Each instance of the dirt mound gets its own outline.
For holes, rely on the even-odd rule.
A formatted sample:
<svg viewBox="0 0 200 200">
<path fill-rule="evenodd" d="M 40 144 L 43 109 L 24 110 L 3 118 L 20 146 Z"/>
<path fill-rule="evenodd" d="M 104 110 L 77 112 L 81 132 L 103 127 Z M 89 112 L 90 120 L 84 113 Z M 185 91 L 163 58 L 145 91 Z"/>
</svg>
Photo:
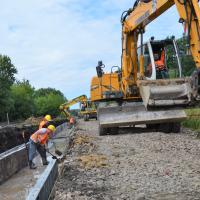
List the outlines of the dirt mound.
<svg viewBox="0 0 200 200">
<path fill-rule="evenodd" d="M 89 144 L 90 142 L 90 137 L 86 135 L 77 135 L 74 140 L 74 145 L 78 145 Z"/>
<path fill-rule="evenodd" d="M 38 124 L 39 124 L 39 123 L 42 119 L 42 117 L 36 117 L 38 118 L 34 117 L 30 117 L 24 121 L 24 124 L 35 124 L 33 125 Z"/>
<path fill-rule="evenodd" d="M 78 159 L 81 163 L 81 166 L 87 169 L 96 168 L 106 167 L 108 164 L 107 165 L 107 160 L 106 156 L 102 155 L 93 154 L 89 155 L 85 155 L 78 158 Z"/>
</svg>

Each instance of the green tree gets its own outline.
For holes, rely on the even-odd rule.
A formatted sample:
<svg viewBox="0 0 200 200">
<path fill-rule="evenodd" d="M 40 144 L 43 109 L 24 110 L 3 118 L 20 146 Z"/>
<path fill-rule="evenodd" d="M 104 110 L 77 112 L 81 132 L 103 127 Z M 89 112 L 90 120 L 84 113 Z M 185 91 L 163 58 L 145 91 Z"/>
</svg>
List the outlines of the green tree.
<svg viewBox="0 0 200 200">
<path fill-rule="evenodd" d="M 65 99 L 63 94 L 61 93 L 62 95 L 57 94 L 53 93 L 49 93 L 44 96 L 39 96 L 35 98 L 36 111 L 36 115 L 39 116 L 47 114 L 49 114 L 53 116 L 58 116 L 60 114 L 59 107 L 61 104 L 65 102 Z"/>
<path fill-rule="evenodd" d="M 46 95 L 53 94 L 61 96 L 64 98 L 64 96 L 62 92 L 53 88 L 41 88 L 36 91 L 35 92 L 35 97 L 45 96 Z"/>
<path fill-rule="evenodd" d="M 10 58 L 9 57 L 4 55 L 0 55 L 0 120 L 5 120 L 6 116 L 6 113 L 10 111 L 10 109 L 12 106 L 12 102 L 13 102 L 10 97 L 10 88 L 13 83 L 14 83 L 15 79 L 15 74 L 17 73 L 17 69 L 15 67 L 12 63 Z"/>
<path fill-rule="evenodd" d="M 181 61 L 182 66 L 183 70 L 183 75 L 185 76 L 189 76 L 193 73 L 196 68 L 196 66 L 192 56 L 187 53 L 188 52 L 187 45 L 187 37 L 183 36 L 183 37 L 177 40 L 177 44 L 179 49 Z"/>
<path fill-rule="evenodd" d="M 12 113 L 11 111 L 10 115 L 12 118 L 13 119 L 24 119 L 30 117 L 35 111 L 34 98 L 33 100 L 34 93 L 34 89 L 30 84 L 28 80 L 22 80 L 24 81 L 19 81 L 12 85 L 11 90 L 11 95 L 13 103 L 13 107 L 11 109 Z"/>
</svg>

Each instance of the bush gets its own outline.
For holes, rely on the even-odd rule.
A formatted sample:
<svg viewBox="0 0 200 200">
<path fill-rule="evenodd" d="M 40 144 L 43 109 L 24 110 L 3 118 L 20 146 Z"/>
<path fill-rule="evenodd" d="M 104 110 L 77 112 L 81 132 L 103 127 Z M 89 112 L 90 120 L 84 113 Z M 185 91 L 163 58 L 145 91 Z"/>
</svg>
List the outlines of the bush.
<svg viewBox="0 0 200 200">
<path fill-rule="evenodd" d="M 188 117 L 187 120 L 186 120 L 182 123 L 183 125 L 184 126 L 188 128 L 190 128 L 194 130 L 200 131 L 200 108 L 196 108 L 192 109 L 189 109 L 185 110 Z"/>
</svg>

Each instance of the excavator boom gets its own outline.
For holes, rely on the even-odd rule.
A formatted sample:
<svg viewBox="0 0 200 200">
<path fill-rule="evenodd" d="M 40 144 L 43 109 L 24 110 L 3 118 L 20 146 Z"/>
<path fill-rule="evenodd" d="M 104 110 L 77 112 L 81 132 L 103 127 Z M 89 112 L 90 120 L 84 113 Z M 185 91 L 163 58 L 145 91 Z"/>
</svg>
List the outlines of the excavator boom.
<svg viewBox="0 0 200 200">
<path fill-rule="evenodd" d="M 79 96 L 71 100 L 66 102 L 66 103 L 60 105 L 59 110 L 60 108 L 60 111 L 64 113 L 69 120 L 70 116 L 69 108 L 77 103 L 78 103 L 82 101 L 87 101 L 87 97 L 86 95 L 82 95 L 80 96 Z"/>
</svg>

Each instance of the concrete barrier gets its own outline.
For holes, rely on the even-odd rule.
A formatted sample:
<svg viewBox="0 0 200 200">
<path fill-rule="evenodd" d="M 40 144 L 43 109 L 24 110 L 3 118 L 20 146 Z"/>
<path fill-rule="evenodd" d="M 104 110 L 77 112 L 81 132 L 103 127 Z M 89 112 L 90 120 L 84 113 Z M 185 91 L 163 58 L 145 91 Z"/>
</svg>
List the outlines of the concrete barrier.
<svg viewBox="0 0 200 200">
<path fill-rule="evenodd" d="M 0 184 L 1 184 L 5 181 L 11 176 L 16 173 L 20 170 L 28 165 L 27 154 L 25 147 L 25 145 L 20 145 L 1 154 L 0 155 Z"/>
<path fill-rule="evenodd" d="M 56 128 L 55 135 L 56 135 L 60 132 L 67 127 L 67 123 L 63 123 L 63 124 L 57 127 Z"/>
<path fill-rule="evenodd" d="M 23 168 L 27 166 L 28 164 L 27 152 L 24 144 L 22 145 L 20 145 L 1 154 L 0 155 L 0 184 L 1 184 L 11 177 L 13 175 Z M 67 123 L 65 123 L 61 125 L 57 127 L 56 126 L 56 130 L 55 134 L 57 134 L 63 130 L 67 125 Z"/>
<path fill-rule="evenodd" d="M 57 178 L 58 174 L 58 165 L 56 160 L 51 159 L 50 162 L 45 170 L 37 181 L 35 185 L 31 190 L 29 193 L 27 198 L 25 199 L 28 200 L 43 200 L 48 199 L 55 182 Z"/>
</svg>

